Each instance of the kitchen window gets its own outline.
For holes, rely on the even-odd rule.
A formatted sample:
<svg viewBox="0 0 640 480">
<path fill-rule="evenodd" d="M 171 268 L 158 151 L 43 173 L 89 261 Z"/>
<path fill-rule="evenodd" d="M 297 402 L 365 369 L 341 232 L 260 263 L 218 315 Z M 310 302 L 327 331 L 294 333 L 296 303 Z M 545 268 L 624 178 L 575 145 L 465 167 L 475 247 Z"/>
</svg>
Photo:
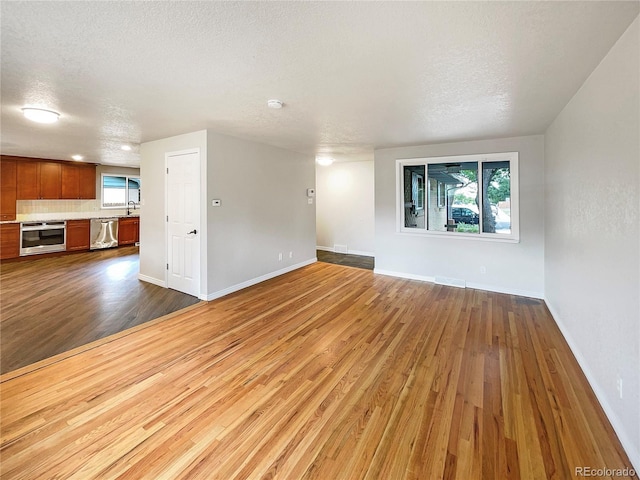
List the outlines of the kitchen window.
<svg viewBox="0 0 640 480">
<path fill-rule="evenodd" d="M 518 184 L 518 152 L 410 159 L 397 159 L 397 209 L 398 231 L 402 233 L 449 236 L 517 242 L 519 237 Z"/>
<path fill-rule="evenodd" d="M 134 205 L 139 205 L 141 196 L 141 186 L 140 177 L 108 174 L 102 174 L 101 182 L 102 188 L 101 199 L 102 197 L 102 208 L 126 208 L 132 201 Z"/>
</svg>

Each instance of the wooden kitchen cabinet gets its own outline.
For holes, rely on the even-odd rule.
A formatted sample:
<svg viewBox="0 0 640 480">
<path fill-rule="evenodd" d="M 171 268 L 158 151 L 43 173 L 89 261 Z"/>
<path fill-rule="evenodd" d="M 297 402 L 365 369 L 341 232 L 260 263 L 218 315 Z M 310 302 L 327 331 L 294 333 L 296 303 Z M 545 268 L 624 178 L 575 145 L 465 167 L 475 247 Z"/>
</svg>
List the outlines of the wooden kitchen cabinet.
<svg viewBox="0 0 640 480">
<path fill-rule="evenodd" d="M 89 250 L 90 246 L 90 219 L 84 219 L 82 220 L 68 220 L 66 227 L 66 251 Z"/>
<path fill-rule="evenodd" d="M 17 200 L 30 200 L 39 198 L 39 164 L 35 161 L 17 161 Z"/>
<path fill-rule="evenodd" d="M 96 165 L 84 165 L 79 167 L 79 184 L 78 191 L 79 195 L 78 198 L 83 199 L 97 199 L 96 190 Z"/>
<path fill-rule="evenodd" d="M 53 162 L 40 162 L 40 170 L 39 174 L 40 186 L 40 199 L 61 199 L 61 164 Z"/>
<path fill-rule="evenodd" d="M 61 199 L 74 199 L 78 198 L 79 170 L 75 165 L 63 165 L 61 168 Z"/>
<path fill-rule="evenodd" d="M 48 199 L 61 199 L 61 163 L 49 161 L 29 160 L 17 161 L 17 199 L 21 200 Z"/>
<path fill-rule="evenodd" d="M 7 259 L 19 257 L 20 251 L 20 223 L 9 223 L 7 224 L 0 224 L 0 259 Z"/>
<path fill-rule="evenodd" d="M 122 217 L 119 219 L 118 230 L 118 245 L 127 245 L 134 244 L 139 242 L 139 217 Z"/>
<path fill-rule="evenodd" d="M 16 220 L 17 180 L 17 172 L 16 161 L 14 160 L 2 158 L 0 161 L 0 221 Z"/>
<path fill-rule="evenodd" d="M 96 169 L 95 165 L 61 164 L 61 199 L 96 199 Z"/>
</svg>

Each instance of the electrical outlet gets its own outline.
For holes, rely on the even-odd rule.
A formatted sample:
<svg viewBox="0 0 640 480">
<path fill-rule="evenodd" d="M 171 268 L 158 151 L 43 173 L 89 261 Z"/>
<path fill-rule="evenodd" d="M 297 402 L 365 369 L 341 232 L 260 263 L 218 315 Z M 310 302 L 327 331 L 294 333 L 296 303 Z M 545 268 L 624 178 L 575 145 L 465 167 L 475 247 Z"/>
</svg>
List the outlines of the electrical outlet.
<svg viewBox="0 0 640 480">
<path fill-rule="evenodd" d="M 622 377 L 618 374 L 617 377 L 617 384 L 616 382 L 617 389 L 619 396 L 620 399 L 623 399 L 623 381 Z"/>
<path fill-rule="evenodd" d="M 293 257 L 293 253 L 291 250 L 289 253 L 289 259 L 292 259 Z"/>
<path fill-rule="evenodd" d="M 283 257 L 283 254 L 281 253 L 279 253 L 278 257 L 278 261 L 282 261 Z"/>
<path fill-rule="evenodd" d="M 481 266 L 480 269 L 480 273 L 482 274 L 486 274 L 486 268 L 485 266 Z"/>
</svg>

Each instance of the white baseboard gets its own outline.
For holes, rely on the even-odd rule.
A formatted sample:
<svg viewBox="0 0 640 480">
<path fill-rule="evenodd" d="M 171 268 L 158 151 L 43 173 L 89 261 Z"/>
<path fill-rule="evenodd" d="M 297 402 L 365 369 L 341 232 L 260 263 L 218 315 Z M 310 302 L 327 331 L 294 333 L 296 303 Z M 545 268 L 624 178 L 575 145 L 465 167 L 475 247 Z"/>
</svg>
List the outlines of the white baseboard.
<svg viewBox="0 0 640 480">
<path fill-rule="evenodd" d="M 467 282 L 466 284 L 467 288 L 471 288 L 481 290 L 507 294 L 525 297 L 540 299 L 544 299 L 544 294 L 541 292 L 517 289 L 500 287 L 490 285 Z"/>
<path fill-rule="evenodd" d="M 489 285 L 466 282 L 466 288 L 470 288 L 498 293 L 502 293 L 520 296 L 540 299 L 544 298 L 543 294 L 539 292 L 524 290 L 499 287 Z M 373 273 L 401 278 L 437 283 L 436 282 L 436 277 L 419 275 L 402 272 L 391 271 L 375 268 Z M 454 285 L 449 284 L 447 285 L 465 288 L 461 283 Z M 458 282 L 464 282 L 462 279 Z"/>
<path fill-rule="evenodd" d="M 138 279 L 145 282 L 160 286 L 166 288 L 166 284 L 164 280 L 161 280 L 145 275 L 139 273 L 138 275 Z"/>
<path fill-rule="evenodd" d="M 636 472 L 640 471 L 640 451 L 635 449 L 626 431 L 625 425 L 618 417 L 608 401 L 604 392 L 595 379 L 584 356 L 571 336 L 569 331 L 563 323 L 555 308 L 545 298 L 545 302 L 554 320 L 561 332 L 597 398 L 619 439 Z"/>
<path fill-rule="evenodd" d="M 362 256 L 375 257 L 375 253 L 374 252 L 355 250 L 348 249 L 347 252 L 349 254 Z M 334 247 L 316 246 L 316 250 L 326 251 L 335 253 Z"/>
<path fill-rule="evenodd" d="M 450 286 L 458 288 L 466 288 L 466 280 L 456 278 L 448 277 L 437 276 L 433 279 L 435 283 L 441 285 Z"/>
<path fill-rule="evenodd" d="M 211 301 L 224 296 L 270 279 L 284 274 L 311 264 L 317 262 L 317 258 L 310 259 L 258 277 L 246 281 L 221 290 L 208 294 L 205 299 Z"/>
<path fill-rule="evenodd" d="M 433 277 L 418 275 L 401 272 L 390 271 L 376 268 L 374 268 L 374 274 L 379 274 L 383 275 L 414 280 L 424 281 L 426 282 L 435 283 L 435 277 Z"/>
</svg>

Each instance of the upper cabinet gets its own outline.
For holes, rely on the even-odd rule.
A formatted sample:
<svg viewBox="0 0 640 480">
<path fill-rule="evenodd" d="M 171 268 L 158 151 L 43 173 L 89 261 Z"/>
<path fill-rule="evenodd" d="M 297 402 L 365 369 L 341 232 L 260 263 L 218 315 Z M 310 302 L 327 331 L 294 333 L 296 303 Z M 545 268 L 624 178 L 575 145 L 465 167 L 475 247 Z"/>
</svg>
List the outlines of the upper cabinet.
<svg viewBox="0 0 640 480">
<path fill-rule="evenodd" d="M 40 199 L 40 192 L 39 188 L 40 184 L 39 179 L 39 162 L 31 161 L 25 162 L 17 161 L 17 199 L 21 200 Z"/>
<path fill-rule="evenodd" d="M 27 161 L 17 161 L 17 200 L 24 200 L 51 199 L 60 199 L 61 191 L 61 163 L 42 161 Z"/>
<path fill-rule="evenodd" d="M 16 200 L 17 196 L 16 185 L 17 172 L 16 161 L 2 158 L 0 162 L 0 221 L 16 220 Z"/>
<path fill-rule="evenodd" d="M 17 167 L 17 200 L 55 199 L 96 199 L 96 165 L 82 165 L 65 162 L 23 158 L 16 161 Z"/>
<path fill-rule="evenodd" d="M 61 199 L 61 164 L 53 162 L 39 162 L 40 170 L 39 174 L 40 188 L 40 199 Z"/>
<path fill-rule="evenodd" d="M 96 169 L 94 165 L 62 164 L 61 177 L 61 199 L 96 199 Z"/>
</svg>

